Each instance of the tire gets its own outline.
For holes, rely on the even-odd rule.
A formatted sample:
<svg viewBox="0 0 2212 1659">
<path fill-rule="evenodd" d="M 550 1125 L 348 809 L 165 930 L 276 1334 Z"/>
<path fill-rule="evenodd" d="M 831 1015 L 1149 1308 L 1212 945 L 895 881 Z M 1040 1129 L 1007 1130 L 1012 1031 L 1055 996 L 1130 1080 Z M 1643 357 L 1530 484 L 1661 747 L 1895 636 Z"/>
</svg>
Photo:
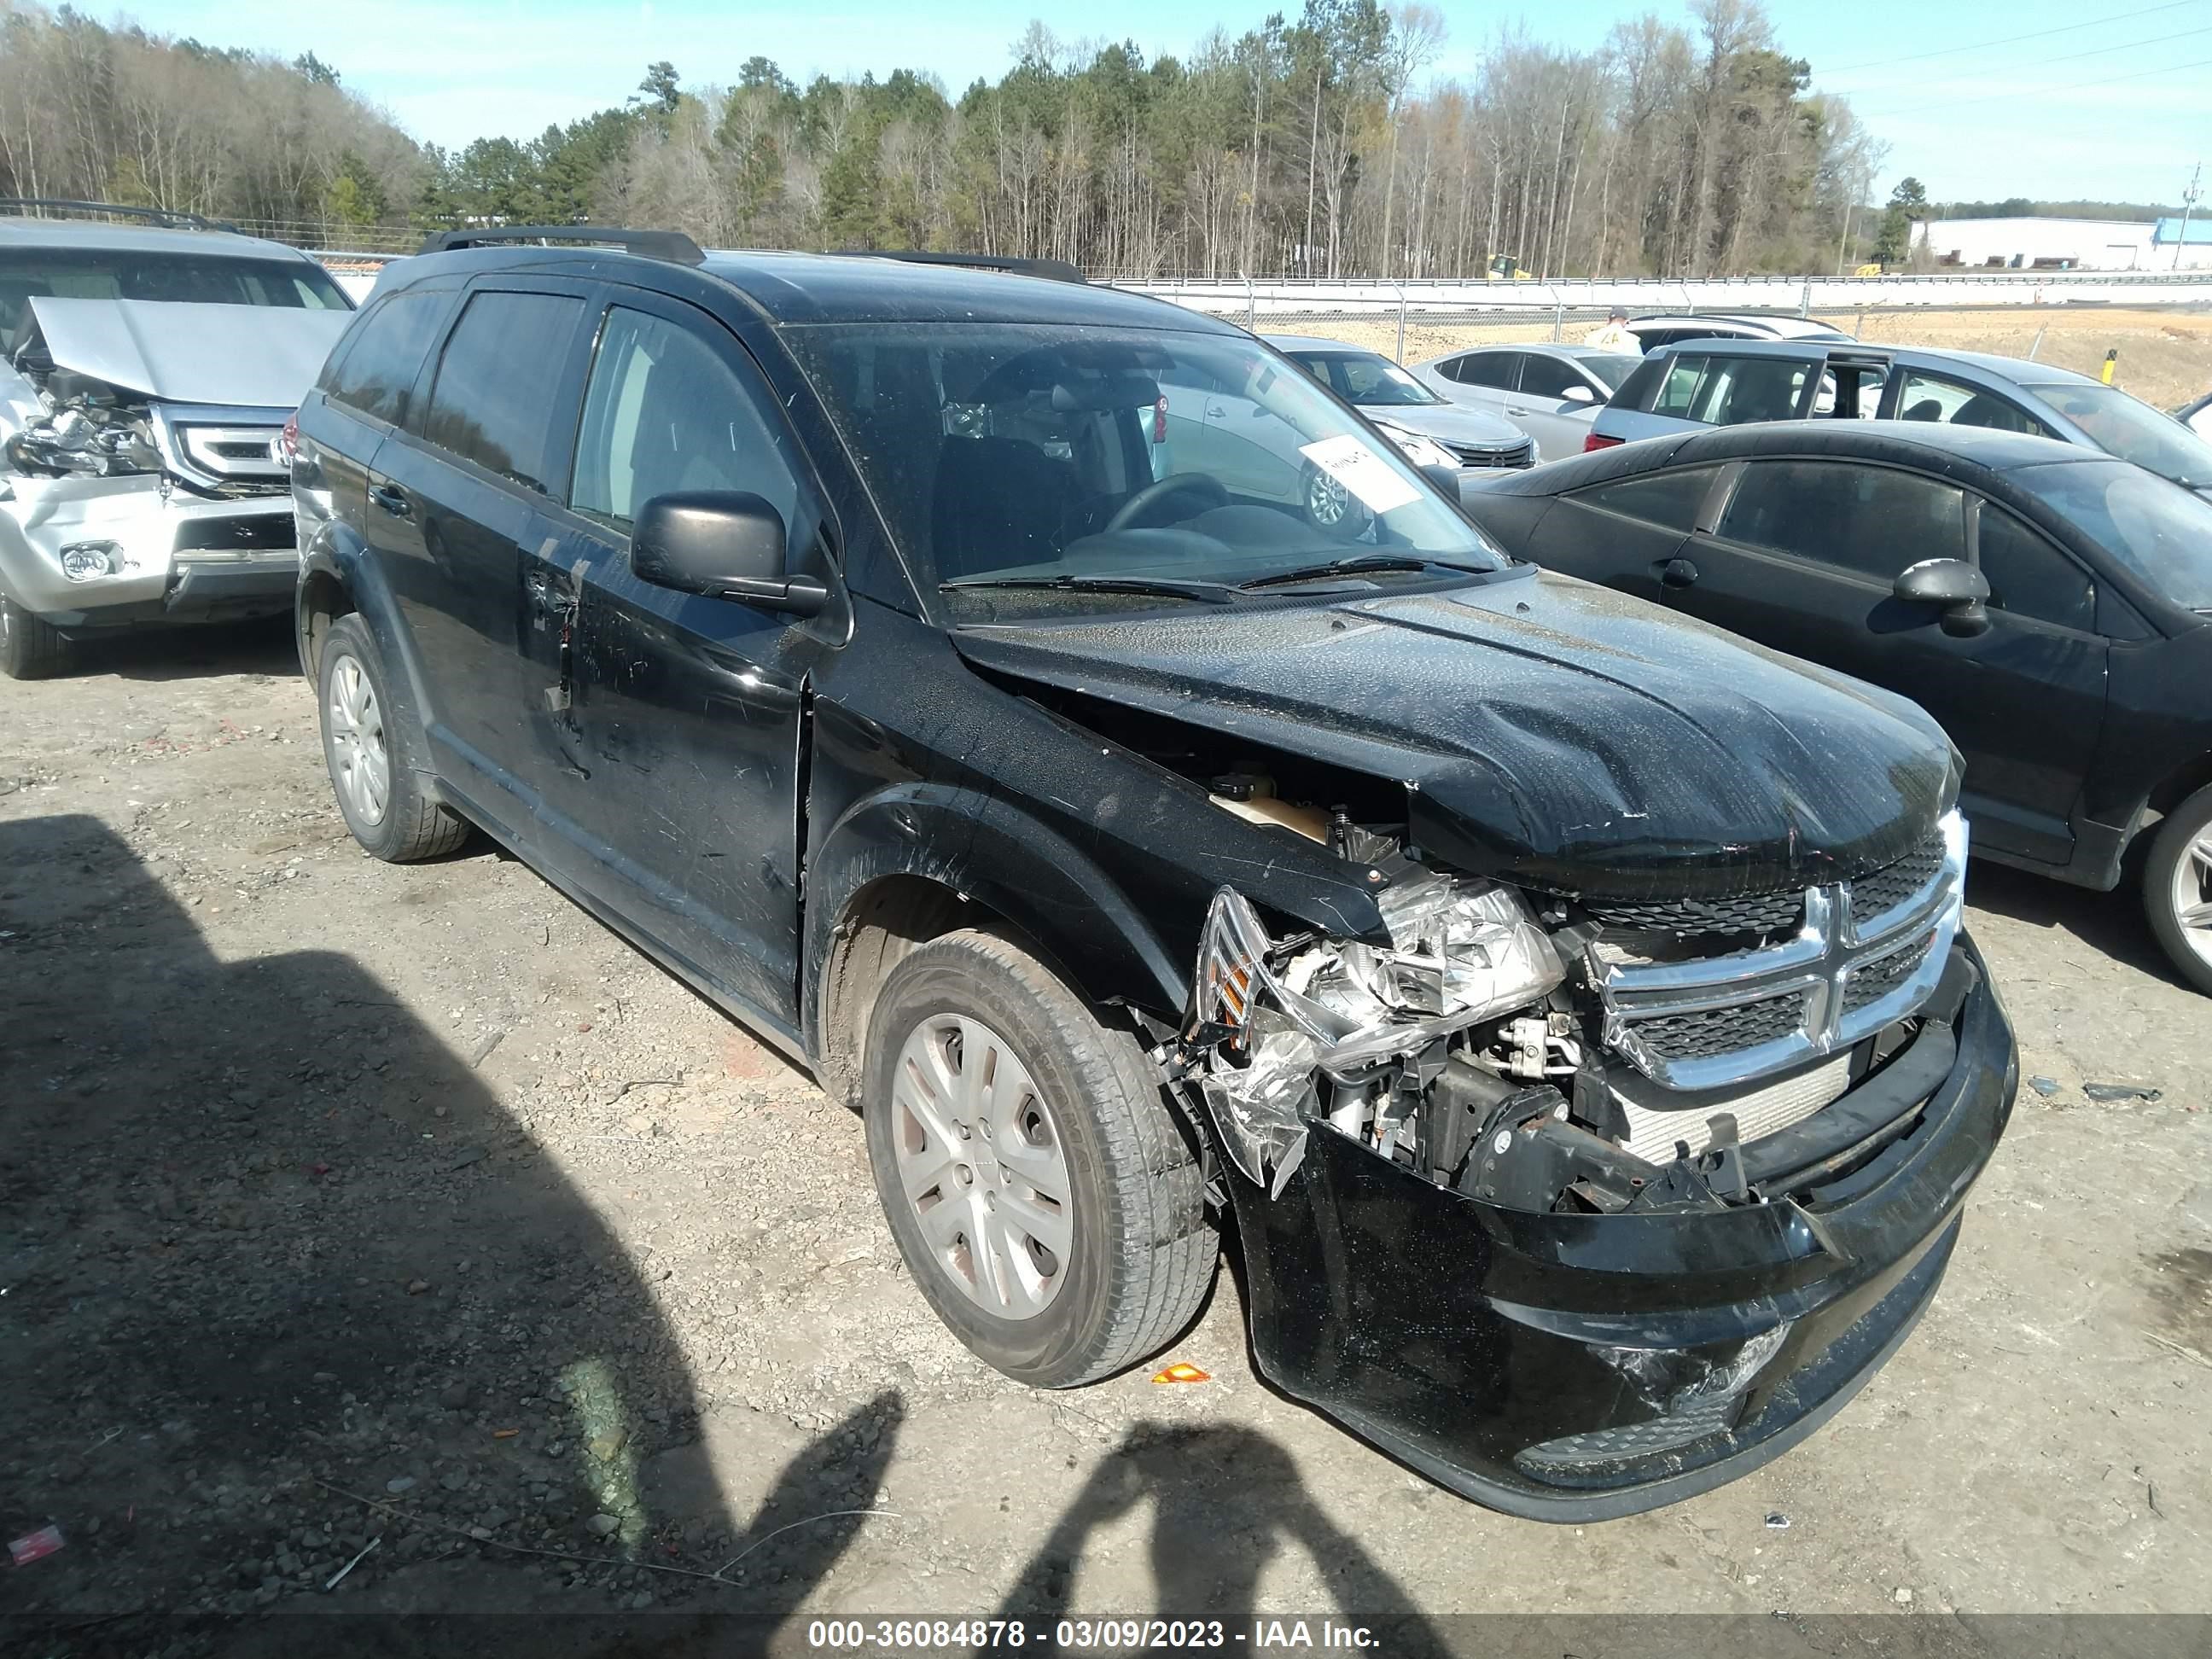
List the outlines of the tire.
<svg viewBox="0 0 2212 1659">
<path fill-rule="evenodd" d="M 56 628 L 25 611 L 3 592 L 0 592 L 0 672 L 18 681 L 54 678 L 68 672 L 74 665 L 73 643 Z"/>
<path fill-rule="evenodd" d="M 1364 532 L 1373 516 L 1354 495 L 1334 478 L 1309 461 L 1301 472 L 1299 489 L 1301 510 L 1307 522 L 1316 530 L 1335 539 L 1350 542 Z"/>
<path fill-rule="evenodd" d="M 995 934 L 964 930 L 930 941 L 901 960 L 880 988 L 870 1023 L 862 1112 L 871 1165 L 890 1227 L 914 1279 L 941 1319 L 979 1358 L 1013 1378 L 1040 1389 L 1071 1388 L 1107 1377 L 1157 1351 L 1190 1322 L 1209 1288 L 1218 1246 L 1204 1218 L 1201 1171 L 1152 1067 L 1133 1037 L 1103 1026 L 1073 993 L 1033 957 Z M 991 1086 L 971 1098 L 956 1088 L 981 1054 Z M 1056 1179 L 1066 1183 L 1057 1208 L 1044 1201 Z M 969 1231 L 983 1234 L 983 1249 L 965 1246 Z"/>
<path fill-rule="evenodd" d="M 334 623 L 325 639 L 316 684 L 325 762 L 337 804 L 352 836 L 366 851 L 385 862 L 409 862 L 441 855 L 459 847 L 470 833 L 466 822 L 426 796 L 421 782 L 419 743 L 404 721 L 394 716 L 380 655 L 368 628 L 357 615 L 348 615 Z"/>
<path fill-rule="evenodd" d="M 2197 990 L 2212 995 L 2212 785 L 2185 799 L 2161 823 L 2143 869 L 2145 906 L 2154 935 L 2183 975 Z"/>
</svg>

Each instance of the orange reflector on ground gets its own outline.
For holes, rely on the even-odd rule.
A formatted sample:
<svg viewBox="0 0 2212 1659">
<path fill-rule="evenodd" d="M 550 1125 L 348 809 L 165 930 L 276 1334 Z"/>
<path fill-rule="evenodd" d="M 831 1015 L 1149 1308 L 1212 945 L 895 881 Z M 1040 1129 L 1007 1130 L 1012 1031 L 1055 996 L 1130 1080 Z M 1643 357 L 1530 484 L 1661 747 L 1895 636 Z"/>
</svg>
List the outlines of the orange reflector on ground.
<svg viewBox="0 0 2212 1659">
<path fill-rule="evenodd" d="M 1156 1373 L 1151 1379 L 1153 1383 L 1194 1383 L 1211 1381 L 1210 1375 L 1202 1370 L 1188 1363 L 1177 1362 Z"/>
</svg>

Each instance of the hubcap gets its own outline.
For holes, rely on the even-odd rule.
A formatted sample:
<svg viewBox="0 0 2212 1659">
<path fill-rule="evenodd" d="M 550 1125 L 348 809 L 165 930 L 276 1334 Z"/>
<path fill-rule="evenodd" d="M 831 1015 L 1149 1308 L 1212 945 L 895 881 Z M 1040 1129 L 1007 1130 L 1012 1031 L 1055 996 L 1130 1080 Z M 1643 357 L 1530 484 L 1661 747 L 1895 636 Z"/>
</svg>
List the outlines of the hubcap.
<svg viewBox="0 0 2212 1659">
<path fill-rule="evenodd" d="M 382 822 L 388 799 L 390 770 L 383 715 L 373 686 L 356 657 L 341 654 L 331 668 L 328 709 L 331 768 L 334 783 L 359 821 L 371 827 Z"/>
<path fill-rule="evenodd" d="M 1316 524 L 1324 526 L 1334 526 L 1346 518 L 1349 506 L 1348 492 L 1343 485 L 1325 473 L 1316 471 L 1310 479 L 1307 490 L 1307 505 L 1310 516 Z"/>
<path fill-rule="evenodd" d="M 2212 828 L 2208 828 L 2187 846 L 2177 866 L 2172 882 L 2172 904 L 2184 938 L 2201 959 L 2212 963 Z"/>
<path fill-rule="evenodd" d="M 1073 1219 L 1067 1159 L 1051 1114 L 1024 1064 L 997 1032 L 969 1018 L 945 1013 L 926 1019 L 909 1034 L 898 1057 L 892 1101 L 895 1157 L 902 1193 L 915 1212 L 930 1259 L 972 1303 L 1002 1319 L 1025 1320 L 1042 1313 L 1059 1292 L 1071 1263 Z"/>
</svg>

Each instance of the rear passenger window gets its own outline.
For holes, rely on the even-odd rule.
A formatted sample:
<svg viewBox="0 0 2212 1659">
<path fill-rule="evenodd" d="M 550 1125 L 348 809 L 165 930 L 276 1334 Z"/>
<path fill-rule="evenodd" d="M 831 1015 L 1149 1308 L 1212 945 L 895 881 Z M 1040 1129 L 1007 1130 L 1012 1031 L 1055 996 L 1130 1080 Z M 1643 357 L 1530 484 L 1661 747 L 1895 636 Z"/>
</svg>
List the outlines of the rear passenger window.
<svg viewBox="0 0 2212 1659">
<path fill-rule="evenodd" d="M 447 342 L 436 374 L 422 429 L 425 441 L 502 477 L 542 494 L 550 494 L 558 483 L 548 477 L 567 422 L 556 409 L 557 392 L 568 361 L 566 347 L 584 310 L 581 300 L 562 295 L 493 291 L 473 295 Z"/>
<path fill-rule="evenodd" d="M 1512 389 L 1517 382 L 1521 354 L 1507 352 L 1490 352 L 1468 355 L 1455 360 L 1451 378 L 1463 384 L 1500 389 Z"/>
<path fill-rule="evenodd" d="M 1720 469 L 1715 466 L 1698 466 L 1658 472 L 1602 483 L 1576 492 L 1569 499 L 1636 520 L 1686 533 L 1694 529 L 1698 513 Z"/>
<path fill-rule="evenodd" d="M 405 419 L 408 394 L 452 299 L 451 291 L 414 289 L 391 295 L 362 315 L 349 332 L 349 346 L 334 357 L 321 382 L 327 400 L 372 418 L 397 425 Z"/>
<path fill-rule="evenodd" d="M 793 524 L 797 492 L 795 476 L 778 431 L 769 424 L 729 365 L 694 333 L 665 319 L 617 307 L 610 311 L 586 396 L 571 504 L 578 510 L 627 526 L 647 500 L 674 491 L 747 491 L 766 498 L 792 527 L 794 552 L 803 544 L 801 528 Z"/>
<path fill-rule="evenodd" d="M 1888 583 L 1909 565 L 1929 559 L 1965 557 L 1965 496 L 1959 488 L 1896 470 L 1836 462 L 1769 460 L 1747 466 L 1717 531 L 1721 538 L 1795 556 Z"/>
<path fill-rule="evenodd" d="M 1991 589 L 1990 605 L 2009 613 L 2086 632 L 2094 632 L 2094 590 L 2087 574 L 2043 536 L 1996 506 L 1984 501 L 1980 510 L 1978 540 L 1978 564 Z"/>
<path fill-rule="evenodd" d="M 1699 385 L 1705 376 L 1710 359 L 1702 354 L 1678 354 L 1668 360 L 1666 371 L 1650 412 L 1693 419 L 1692 413 Z"/>
</svg>

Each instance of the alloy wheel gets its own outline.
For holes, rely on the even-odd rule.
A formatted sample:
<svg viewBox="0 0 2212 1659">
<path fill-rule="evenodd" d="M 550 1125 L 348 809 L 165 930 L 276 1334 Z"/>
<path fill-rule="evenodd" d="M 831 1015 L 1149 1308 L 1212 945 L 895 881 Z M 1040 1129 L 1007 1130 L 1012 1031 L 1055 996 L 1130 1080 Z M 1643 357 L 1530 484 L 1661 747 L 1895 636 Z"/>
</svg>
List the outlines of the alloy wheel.
<svg viewBox="0 0 2212 1659">
<path fill-rule="evenodd" d="M 2173 870 L 2171 904 L 2184 939 L 2202 960 L 2212 964 L 2212 827 L 2208 827 L 2185 847 Z"/>
<path fill-rule="evenodd" d="M 893 1146 L 902 1189 L 914 1208 L 930 1258 L 969 1300 L 997 1317 L 1018 1321 L 1036 1317 L 1059 1294 L 1070 1267 L 1073 1226 L 1068 1158 L 1048 1106 L 1021 1060 L 997 1032 L 971 1018 L 946 1012 L 925 1019 L 909 1033 L 901 1050 L 892 1094 Z"/>
<path fill-rule="evenodd" d="M 328 710 L 331 766 L 334 781 L 360 823 L 371 827 L 381 823 L 387 807 L 390 783 L 390 764 L 383 714 L 372 684 L 356 657 L 342 654 L 331 666 Z"/>
<path fill-rule="evenodd" d="M 1306 507 L 1309 517 L 1316 525 L 1326 528 L 1333 528 L 1345 520 L 1350 510 L 1350 496 L 1345 486 L 1329 475 L 1316 469 L 1310 476 L 1306 489 Z"/>
</svg>

